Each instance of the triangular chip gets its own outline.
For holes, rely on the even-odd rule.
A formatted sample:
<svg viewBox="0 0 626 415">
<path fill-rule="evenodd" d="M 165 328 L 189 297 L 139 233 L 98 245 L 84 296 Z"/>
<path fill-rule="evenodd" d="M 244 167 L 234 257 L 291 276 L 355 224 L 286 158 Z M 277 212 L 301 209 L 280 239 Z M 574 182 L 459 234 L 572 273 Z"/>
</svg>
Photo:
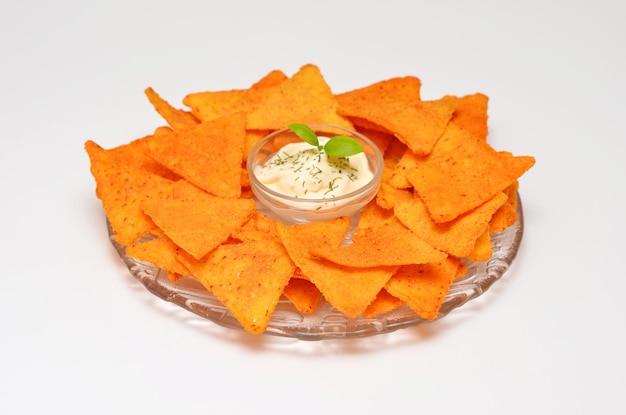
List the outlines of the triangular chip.
<svg viewBox="0 0 626 415">
<path fill-rule="evenodd" d="M 282 71 L 274 70 L 257 82 L 250 89 L 238 89 L 219 91 L 207 91 L 188 94 L 183 100 L 183 103 L 188 106 L 196 117 L 204 122 L 210 121 L 237 112 L 249 112 L 257 108 L 265 93 L 270 89 L 280 84 L 288 78 Z"/>
<path fill-rule="evenodd" d="M 316 308 L 319 302 L 321 296 L 320 292 L 314 284 L 307 280 L 302 278 L 292 278 L 284 289 L 284 294 L 292 303 L 297 310 L 306 314 L 312 313 Z"/>
<path fill-rule="evenodd" d="M 517 192 L 519 185 L 518 181 L 516 181 L 504 191 L 508 198 L 507 202 L 494 213 L 490 223 L 490 232 L 495 233 L 501 232 L 516 223 L 518 219 L 518 215 L 516 210 L 518 201 L 517 198 Z"/>
<path fill-rule="evenodd" d="M 477 239 L 473 251 L 467 255 L 467 259 L 474 262 L 481 262 L 489 260 L 493 254 L 493 250 L 490 235 L 490 230 L 489 225 L 483 233 Z"/>
<path fill-rule="evenodd" d="M 204 190 L 217 196 L 229 198 L 238 198 L 241 194 L 241 167 L 245 134 L 245 119 L 243 114 L 236 113 L 208 122 L 202 123 L 193 127 L 175 131 L 168 135 L 155 136 L 149 143 L 149 154 L 156 160 L 190 182 Z"/>
<path fill-rule="evenodd" d="M 407 172 L 406 176 L 426 205 L 434 221 L 447 222 L 482 204 L 504 190 L 513 183 L 535 163 L 534 158 L 529 156 L 515 156 L 507 152 L 497 152 L 482 140 L 475 137 L 459 127 L 452 124 L 440 139 L 427 160 L 414 169 Z"/>
<path fill-rule="evenodd" d="M 455 103 L 455 110 L 452 117 L 451 122 L 464 129 L 476 137 L 486 141 L 488 133 L 488 103 L 489 99 L 486 95 L 479 93 L 459 97 L 447 96 L 443 99 L 449 99 Z"/>
<path fill-rule="evenodd" d="M 184 128 L 197 124 L 199 121 L 192 113 L 173 107 L 156 93 L 153 88 L 149 87 L 144 91 L 149 100 L 156 110 L 166 121 L 173 129 Z"/>
<path fill-rule="evenodd" d="M 475 209 L 460 216 L 454 220 L 446 223 L 436 223 L 431 217 L 423 201 L 418 197 L 402 202 L 395 206 L 394 213 L 402 223 L 427 242 L 437 249 L 458 257 L 465 257 L 473 251 L 477 240 L 487 228 L 491 218 L 498 208 L 506 202 L 507 198 L 506 194 L 500 193 L 489 201 Z"/>
<path fill-rule="evenodd" d="M 173 242 L 197 259 L 201 258 L 224 242 L 244 224 L 253 214 L 256 210 L 255 202 L 250 199 L 228 199 L 212 196 L 198 190 L 196 195 L 166 200 L 147 200 L 144 204 L 144 211 Z"/>
<path fill-rule="evenodd" d="M 238 244 L 225 244 L 220 246 L 203 261 L 199 262 L 190 261 L 186 264 L 192 271 L 195 278 L 212 293 L 230 310 L 246 331 L 257 335 L 265 331 L 273 312 L 284 289 L 293 274 L 295 267 L 282 246 L 276 242 L 266 242 L 252 241 Z"/>
<path fill-rule="evenodd" d="M 91 164 L 91 171 L 96 181 L 96 194 L 101 200 L 117 242 L 123 245 L 131 245 L 155 228 L 155 224 L 142 210 L 142 205 L 145 199 L 163 200 L 171 197 L 173 182 L 164 178 L 146 171 L 137 169 L 125 164 L 110 150 L 105 150 L 93 141 L 86 141 L 85 149 L 89 156 Z"/>
<path fill-rule="evenodd" d="M 391 173 L 388 177 L 386 181 L 387 184 L 396 189 L 408 189 L 412 188 L 412 185 L 406 176 L 408 172 L 417 168 L 424 163 L 427 158 L 426 156 L 418 156 L 411 150 L 407 149 L 394 167 Z"/>
<path fill-rule="evenodd" d="M 392 133 L 418 155 L 427 155 L 443 132 L 454 112 L 454 103 L 449 100 L 427 101 L 409 101 L 405 99 L 374 95 L 370 100 L 366 100 L 358 93 L 353 94 L 349 92 L 338 96 L 339 106 L 338 113 L 346 117 L 355 117 L 365 119 L 379 126 Z"/>
<path fill-rule="evenodd" d="M 403 77 L 396 77 L 381 81 L 337 95 L 338 100 L 341 104 L 344 100 L 354 104 L 359 103 L 367 104 L 370 100 L 383 98 L 389 100 L 399 100 L 407 102 L 418 102 L 421 100 L 420 96 L 421 82 L 419 78 L 412 76 L 407 76 Z"/>
<path fill-rule="evenodd" d="M 391 311 L 404 304 L 404 301 L 397 298 L 388 293 L 384 288 L 379 293 L 376 298 L 366 309 L 363 314 L 367 318 L 373 318 L 381 314 Z"/>
<path fill-rule="evenodd" d="M 315 124 L 320 123 L 352 128 L 352 124 L 344 118 L 337 114 L 337 103 L 336 99 L 317 66 L 309 64 L 304 66 L 290 78 L 268 92 L 260 102 L 257 109 L 248 114 L 247 128 L 257 130 L 276 130 L 284 128 L 292 122 Z"/>
<path fill-rule="evenodd" d="M 457 258 L 450 257 L 440 262 L 427 264 L 403 266 L 398 271 L 386 284 L 385 289 L 392 295 L 402 300 L 423 319 L 432 320 L 436 319 L 442 304 L 449 291 L 451 285 L 456 277 L 460 262 Z"/>
<path fill-rule="evenodd" d="M 385 209 L 393 209 L 395 206 L 403 201 L 409 200 L 413 198 L 413 192 L 409 190 L 393 188 L 393 187 L 386 183 L 382 183 L 378 193 L 376 197 L 376 203 L 380 206 Z"/>
<path fill-rule="evenodd" d="M 160 237 L 130 246 L 126 247 L 126 255 L 141 261 L 145 261 L 165 270 L 168 271 L 168 275 L 189 275 L 189 271 L 179 260 L 176 254 L 180 248 L 167 237 Z"/>
<path fill-rule="evenodd" d="M 407 228 L 397 220 L 386 222 L 378 226 L 357 229 L 352 236 L 352 243 L 346 246 L 337 247 L 329 245 L 322 245 L 313 247 L 308 251 L 315 257 L 320 257 L 340 265 L 351 267 L 364 268 L 382 266 L 392 266 L 423 263 L 440 261 L 445 258 L 446 254 L 434 248 Z"/>
<path fill-rule="evenodd" d="M 397 267 L 356 268 L 340 266 L 326 260 L 313 258 L 309 253 L 309 249 L 327 244 L 338 247 L 342 242 L 350 224 L 349 219 L 345 218 L 339 218 L 335 220 L 288 226 L 279 223 L 278 228 L 281 239 L 291 258 L 311 282 L 315 284 L 327 301 L 338 310 L 350 317 L 355 317 L 366 309 L 393 273 Z"/>
</svg>

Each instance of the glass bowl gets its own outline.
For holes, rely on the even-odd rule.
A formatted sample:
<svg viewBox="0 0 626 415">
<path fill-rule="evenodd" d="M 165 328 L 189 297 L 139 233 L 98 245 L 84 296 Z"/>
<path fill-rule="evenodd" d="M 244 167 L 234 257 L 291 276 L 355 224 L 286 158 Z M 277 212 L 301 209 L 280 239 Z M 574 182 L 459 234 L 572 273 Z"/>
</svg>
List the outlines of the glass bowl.
<svg viewBox="0 0 626 415">
<path fill-rule="evenodd" d="M 361 316 L 350 318 L 339 312 L 323 299 L 313 313 L 301 313 L 285 298 L 281 298 L 273 313 L 265 334 L 307 340 L 343 339 L 364 337 L 383 334 L 420 325 L 432 321 L 422 319 L 407 306 L 402 306 L 391 311 L 372 318 Z M 110 240 L 132 275 L 150 292 L 159 298 L 221 326 L 242 331 L 242 327 L 229 310 L 197 281 L 190 277 L 183 278 L 174 283 L 169 279 L 165 270 L 126 255 L 124 246 L 116 242 L 109 223 L 108 229 Z M 524 228 L 522 206 L 518 194 L 517 213 L 518 217 L 517 222 L 502 232 L 491 235 L 493 254 L 489 261 L 480 262 L 464 261 L 467 266 L 467 272 L 453 283 L 440 309 L 438 319 L 442 318 L 452 311 L 483 294 L 506 273 L 517 254 L 522 238 Z"/>
<path fill-rule="evenodd" d="M 372 179 L 361 187 L 349 193 L 335 197 L 319 198 L 297 197 L 289 196 L 274 190 L 262 183 L 258 176 L 260 169 L 288 143 L 304 143 L 294 132 L 289 129 L 278 130 L 261 139 L 250 152 L 247 161 L 247 170 L 250 180 L 250 185 L 258 203 L 267 210 L 272 217 L 286 224 L 305 223 L 330 219 L 341 216 L 353 217 L 370 201 L 375 197 L 380 186 L 384 163 L 383 156 L 375 144 L 367 137 L 357 132 L 341 127 L 322 124 L 310 124 L 311 129 L 320 137 L 325 137 L 329 138 L 338 135 L 342 135 L 354 138 L 362 144 L 369 168 L 373 175 Z"/>
</svg>

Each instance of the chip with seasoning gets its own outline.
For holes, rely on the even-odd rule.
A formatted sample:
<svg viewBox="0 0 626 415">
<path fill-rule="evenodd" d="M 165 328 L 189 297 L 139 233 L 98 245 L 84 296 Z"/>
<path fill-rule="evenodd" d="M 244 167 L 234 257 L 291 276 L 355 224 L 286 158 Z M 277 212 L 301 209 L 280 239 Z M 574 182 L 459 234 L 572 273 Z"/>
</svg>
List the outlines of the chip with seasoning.
<svg viewBox="0 0 626 415">
<path fill-rule="evenodd" d="M 310 64 L 304 66 L 295 74 L 267 93 L 260 102 L 258 108 L 249 113 L 247 117 L 247 128 L 255 130 L 279 130 L 294 122 L 312 124 L 320 123 L 352 128 L 352 124 L 337 112 L 337 99 L 324 79 L 318 67 Z"/>
<path fill-rule="evenodd" d="M 223 244 L 209 254 L 207 258 L 199 261 L 189 261 L 185 264 L 197 279 L 224 304 L 247 331 L 256 334 L 262 333 L 266 328 L 278 301 L 295 270 L 295 266 L 280 243 L 268 241 L 252 241 L 235 244 Z"/>
<path fill-rule="evenodd" d="M 279 224 L 278 230 L 284 245 L 293 261 L 301 271 L 320 291 L 324 298 L 340 311 L 350 317 L 355 317 L 364 311 L 375 298 L 397 267 L 387 266 L 360 268 L 342 266 L 328 261 L 316 258 L 309 251 L 318 247 L 325 246 L 338 248 L 343 242 L 350 225 L 348 218 L 342 217 L 329 221 L 287 226 Z"/>
</svg>

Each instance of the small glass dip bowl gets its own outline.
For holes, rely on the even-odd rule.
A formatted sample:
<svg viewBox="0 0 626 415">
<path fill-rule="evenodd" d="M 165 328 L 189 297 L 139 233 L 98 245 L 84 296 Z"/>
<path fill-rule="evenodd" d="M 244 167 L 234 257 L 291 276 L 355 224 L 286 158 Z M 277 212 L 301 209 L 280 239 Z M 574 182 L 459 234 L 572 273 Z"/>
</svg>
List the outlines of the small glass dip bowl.
<svg viewBox="0 0 626 415">
<path fill-rule="evenodd" d="M 383 157 L 377 146 L 367 137 L 357 132 L 341 127 L 322 124 L 309 124 L 310 128 L 320 137 L 333 137 L 339 135 L 351 137 L 359 141 L 363 147 L 368 164 L 373 176 L 371 180 L 358 189 L 346 194 L 334 197 L 312 199 L 301 197 L 295 197 L 283 194 L 271 189 L 262 183 L 256 174 L 267 161 L 286 145 L 290 143 L 300 143 L 304 142 L 294 132 L 287 128 L 273 132 L 259 141 L 250 152 L 247 161 L 247 167 L 251 188 L 259 205 L 259 210 L 286 224 L 306 223 L 332 219 L 337 217 L 344 216 L 354 219 L 360 212 L 363 207 L 375 197 L 380 186 L 384 163 Z"/>
</svg>

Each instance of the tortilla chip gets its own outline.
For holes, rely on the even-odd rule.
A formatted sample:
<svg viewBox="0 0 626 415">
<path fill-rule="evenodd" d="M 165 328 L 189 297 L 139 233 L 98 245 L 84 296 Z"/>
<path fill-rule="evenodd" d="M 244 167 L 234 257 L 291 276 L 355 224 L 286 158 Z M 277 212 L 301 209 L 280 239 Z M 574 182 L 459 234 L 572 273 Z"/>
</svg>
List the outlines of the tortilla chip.
<svg viewBox="0 0 626 415">
<path fill-rule="evenodd" d="M 330 221 L 288 226 L 278 223 L 278 229 L 281 239 L 291 258 L 311 282 L 316 285 L 326 300 L 339 311 L 350 317 L 355 317 L 364 311 L 373 300 L 397 267 L 352 268 L 340 266 L 329 261 L 313 258 L 309 253 L 309 248 L 316 248 L 327 244 L 337 247 L 341 244 L 350 226 L 349 218 L 338 218 Z"/>
<path fill-rule="evenodd" d="M 367 308 L 363 314 L 367 318 L 373 318 L 380 315 L 391 311 L 404 304 L 404 302 L 388 293 L 384 288 L 379 293 L 376 298 Z"/>
<path fill-rule="evenodd" d="M 312 124 L 329 124 L 352 129 L 352 124 L 344 118 L 338 115 L 336 110 L 338 105 L 336 99 L 317 66 L 309 64 L 304 66 L 290 78 L 268 92 L 259 103 L 259 107 L 248 114 L 247 123 L 248 129 L 257 130 L 276 130 L 281 129 L 294 122 Z"/>
<path fill-rule="evenodd" d="M 115 147 L 107 151 L 118 160 L 118 163 L 127 167 L 144 171 L 174 181 L 180 179 L 179 176 L 158 162 L 148 155 L 149 143 L 153 136 L 148 136 L 134 140 L 129 143 Z M 162 130 L 155 132 L 155 135 L 162 134 Z M 172 131 L 169 127 L 167 131 Z"/>
<path fill-rule="evenodd" d="M 360 229 L 365 229 L 369 227 L 375 227 L 380 226 L 387 222 L 396 220 L 393 210 L 389 209 L 385 209 L 380 206 L 377 202 L 373 200 L 366 205 L 361 213 L 357 226 Z"/>
<path fill-rule="evenodd" d="M 529 156 L 514 156 L 507 152 L 497 152 L 482 140 L 476 138 L 461 128 L 450 125 L 426 161 L 417 168 L 407 172 L 406 176 L 425 203 L 433 219 L 438 222 L 447 222 L 470 210 L 479 206 L 503 191 L 514 182 L 535 163 L 534 158 Z"/>
<path fill-rule="evenodd" d="M 449 99 L 455 102 L 455 110 L 451 122 L 462 128 L 478 138 L 486 141 L 488 133 L 488 103 L 489 99 L 486 95 L 479 93 L 468 95 L 461 97 L 457 97 L 447 96 L 443 99 Z"/>
<path fill-rule="evenodd" d="M 515 181 L 505 192 L 509 198 L 506 203 L 494 213 L 490 223 L 490 232 L 495 233 L 501 232 L 516 223 L 518 219 L 518 215 L 516 210 L 518 201 L 517 199 L 518 181 Z"/>
<path fill-rule="evenodd" d="M 393 160 L 400 161 L 408 149 L 407 145 L 395 137 L 389 144 L 386 150 L 385 155 L 385 160 Z"/>
<path fill-rule="evenodd" d="M 238 198 L 241 194 L 241 177 L 240 173 L 245 133 L 245 116 L 239 112 L 209 122 L 205 122 L 194 127 L 171 132 L 171 134 L 155 137 L 149 142 L 149 154 L 156 160 L 188 181 L 214 195 L 229 198 Z"/>
<path fill-rule="evenodd" d="M 475 209 L 460 216 L 455 220 L 445 223 L 437 223 L 431 217 L 424 203 L 419 197 L 415 197 L 411 200 L 400 203 L 394 209 L 394 213 L 402 223 L 425 241 L 437 249 L 458 257 L 465 257 L 473 251 L 477 240 L 487 228 L 492 216 L 499 207 L 506 202 L 507 198 L 506 194 L 500 193 L 484 204 Z"/>
<path fill-rule="evenodd" d="M 387 148 L 390 144 L 396 138 L 391 134 L 386 132 L 382 132 L 368 129 L 364 128 L 355 128 L 355 130 L 370 139 L 376 146 L 384 156 Z"/>
<path fill-rule="evenodd" d="M 191 113 L 180 109 L 175 108 L 157 94 L 153 88 L 149 87 L 144 91 L 149 100 L 156 110 L 166 121 L 173 129 L 184 128 L 198 124 L 199 120 Z"/>
<path fill-rule="evenodd" d="M 399 220 L 392 220 L 380 225 L 356 230 L 352 236 L 352 243 L 346 246 L 321 245 L 312 247 L 309 251 L 314 257 L 320 257 L 337 264 L 349 267 L 364 268 L 382 266 L 394 266 L 412 264 L 419 264 L 439 261 L 445 258 L 446 254 L 434 248 L 407 228 Z"/>
<path fill-rule="evenodd" d="M 492 245 L 490 235 L 490 229 L 488 225 L 484 232 L 477 238 L 473 251 L 467 255 L 467 259 L 476 262 L 481 262 L 486 261 L 490 259 L 493 253 Z"/>
<path fill-rule="evenodd" d="M 258 334 L 265 331 L 275 308 L 285 287 L 293 274 L 295 267 L 283 247 L 279 243 L 268 241 L 262 242 L 254 241 L 237 244 L 225 244 L 220 246 L 208 256 L 206 260 L 187 264 L 196 279 L 211 292 L 231 311 L 233 315 L 248 332 Z"/>
<path fill-rule="evenodd" d="M 266 136 L 273 132 L 270 130 L 246 130 L 246 136 L 244 140 L 243 161 L 247 164 L 247 158 L 250 152 L 257 143 Z"/>
<path fill-rule="evenodd" d="M 363 100 L 359 95 L 355 96 L 348 93 L 338 96 L 339 105 L 338 114 L 347 117 L 356 117 L 366 119 L 392 133 L 418 155 L 425 155 L 429 154 L 434 145 L 445 129 L 454 111 L 454 104 L 448 100 L 443 100 L 423 102 L 417 101 L 413 102 L 402 99 L 383 97 L 377 95 L 368 100 Z"/>
<path fill-rule="evenodd" d="M 394 188 L 386 183 L 382 183 L 375 200 L 378 205 L 385 209 L 392 209 L 398 204 L 404 201 L 409 200 L 413 198 L 413 192 L 410 190 L 406 190 Z"/>
<path fill-rule="evenodd" d="M 221 91 L 207 91 L 188 94 L 183 100 L 183 103 L 188 106 L 196 117 L 204 122 L 210 121 L 219 118 L 238 112 L 249 112 L 257 108 L 267 90 L 279 85 L 288 78 L 282 71 L 274 70 L 269 73 L 253 85 L 248 89 L 236 89 Z"/>
<path fill-rule="evenodd" d="M 258 91 L 263 90 L 277 86 L 281 84 L 289 78 L 280 70 L 272 70 L 262 78 L 254 84 L 251 87 L 248 91 Z"/>
<path fill-rule="evenodd" d="M 321 296 L 320 292 L 315 285 L 306 279 L 298 278 L 291 278 L 283 293 L 299 312 L 307 314 L 314 312 L 319 302 Z"/>
<path fill-rule="evenodd" d="M 248 221 L 237 231 L 233 233 L 233 237 L 245 242 L 248 241 L 264 241 L 270 239 L 280 243 L 280 236 L 278 235 L 277 224 L 276 220 L 256 211 Z"/>
<path fill-rule="evenodd" d="M 389 293 L 406 303 L 419 317 L 429 320 L 433 320 L 437 318 L 440 309 L 456 276 L 460 263 L 460 259 L 449 257 L 441 262 L 418 265 L 409 265 L 401 267 L 390 279 L 385 288 Z"/>
<path fill-rule="evenodd" d="M 154 223 L 142 210 L 142 204 L 145 199 L 158 199 L 163 200 L 171 197 L 173 182 L 157 175 L 122 164 L 118 158 L 110 150 L 106 150 L 90 140 L 85 143 L 85 149 L 89 156 L 91 164 L 91 171 L 96 181 L 96 194 L 101 200 L 117 242 L 123 245 L 132 245 L 156 227 Z"/>
<path fill-rule="evenodd" d="M 176 275 L 189 275 L 189 271 L 179 260 L 177 256 L 177 252 L 180 248 L 169 239 L 165 237 L 153 239 L 127 247 L 126 250 L 126 255 L 141 261 L 149 262 L 155 266 L 168 271 L 168 277 L 171 273 L 174 278 L 173 282 L 180 277 Z"/>
<path fill-rule="evenodd" d="M 364 87 L 356 89 L 337 95 L 338 100 L 341 106 L 344 101 L 351 104 L 361 103 L 362 104 L 367 104 L 373 99 L 382 98 L 392 100 L 399 100 L 407 102 L 418 102 L 422 99 L 420 98 L 421 82 L 419 78 L 412 76 L 407 76 L 403 77 L 396 77 L 374 83 Z"/>
<path fill-rule="evenodd" d="M 173 242 L 197 259 L 201 258 L 227 240 L 233 234 L 254 214 L 256 208 L 254 200 L 248 199 L 228 199 L 212 196 L 198 190 L 196 194 L 167 200 L 149 199 L 145 201 L 143 205 L 144 211 Z"/>
<path fill-rule="evenodd" d="M 417 168 L 426 161 L 426 157 L 422 156 L 418 156 L 410 150 L 407 149 L 393 169 L 393 170 L 385 182 L 395 189 L 409 189 L 413 187 L 407 176 L 408 172 Z"/>
</svg>

